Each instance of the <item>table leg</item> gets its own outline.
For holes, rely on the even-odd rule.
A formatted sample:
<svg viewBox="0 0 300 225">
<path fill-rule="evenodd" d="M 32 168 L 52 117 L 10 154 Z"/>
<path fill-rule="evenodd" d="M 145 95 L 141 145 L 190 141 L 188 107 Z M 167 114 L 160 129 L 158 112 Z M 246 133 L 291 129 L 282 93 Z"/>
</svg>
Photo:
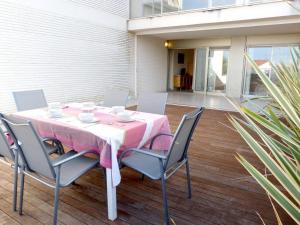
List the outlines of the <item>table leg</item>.
<svg viewBox="0 0 300 225">
<path fill-rule="evenodd" d="M 106 168 L 106 177 L 107 199 L 108 217 L 108 219 L 113 221 L 114 220 L 117 218 L 117 206 L 116 191 L 116 187 L 113 186 L 112 181 L 112 171 L 110 168 Z"/>
</svg>

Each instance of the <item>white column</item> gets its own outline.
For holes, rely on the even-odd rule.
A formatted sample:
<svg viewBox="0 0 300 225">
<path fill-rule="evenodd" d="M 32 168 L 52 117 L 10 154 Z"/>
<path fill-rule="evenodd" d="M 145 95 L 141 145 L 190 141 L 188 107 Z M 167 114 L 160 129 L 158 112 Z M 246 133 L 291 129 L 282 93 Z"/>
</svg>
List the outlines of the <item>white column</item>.
<svg viewBox="0 0 300 225">
<path fill-rule="evenodd" d="M 226 94 L 229 97 L 239 98 L 242 94 L 243 79 L 244 69 L 244 55 L 246 38 L 244 36 L 242 37 L 232 37 L 231 41 L 231 45 L 230 52 L 229 56 L 227 81 Z"/>
</svg>

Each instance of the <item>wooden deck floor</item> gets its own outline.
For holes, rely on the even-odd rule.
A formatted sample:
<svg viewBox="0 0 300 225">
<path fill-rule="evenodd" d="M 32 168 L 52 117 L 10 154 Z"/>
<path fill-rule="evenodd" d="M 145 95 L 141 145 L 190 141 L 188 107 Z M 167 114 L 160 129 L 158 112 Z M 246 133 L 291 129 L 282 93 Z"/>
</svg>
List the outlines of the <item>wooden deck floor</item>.
<svg viewBox="0 0 300 225">
<path fill-rule="evenodd" d="M 180 171 L 168 181 L 168 190 L 170 213 L 177 225 L 200 224 L 206 225 L 213 224 L 262 224 L 256 213 L 260 213 L 267 224 L 276 224 L 275 218 L 268 199 L 264 192 L 238 163 L 234 157 L 235 152 L 241 153 L 258 166 L 262 168 L 257 159 L 241 139 L 238 134 L 223 125 L 228 124 L 226 112 L 210 110 L 206 110 L 197 128 L 189 151 L 192 180 L 193 197 L 190 201 L 187 197 L 184 169 Z M 60 224 L 68 224 L 72 225 L 83 224 L 130 224 L 134 225 L 151 224 L 162 224 L 162 204 L 160 186 L 160 182 L 154 182 L 148 179 L 141 181 L 140 175 L 128 169 L 123 169 L 122 174 L 122 184 L 117 188 L 118 206 L 118 219 L 114 222 L 107 221 L 107 212 L 105 199 L 106 195 L 103 174 L 99 170 L 92 171 L 77 181 L 77 185 L 64 189 L 61 193 L 59 218 Z M 11 169 L 0 164 L 0 224 L 51 224 L 52 218 L 53 190 L 41 184 L 30 179 L 26 180 L 25 191 L 24 216 L 20 216 L 11 210 L 12 194 L 12 173 Z M 192 111 L 192 108 L 184 107 L 168 106 L 167 111 L 172 129 L 174 132 L 184 112 Z M 293 224 L 285 214 L 281 213 L 284 224 Z"/>
</svg>

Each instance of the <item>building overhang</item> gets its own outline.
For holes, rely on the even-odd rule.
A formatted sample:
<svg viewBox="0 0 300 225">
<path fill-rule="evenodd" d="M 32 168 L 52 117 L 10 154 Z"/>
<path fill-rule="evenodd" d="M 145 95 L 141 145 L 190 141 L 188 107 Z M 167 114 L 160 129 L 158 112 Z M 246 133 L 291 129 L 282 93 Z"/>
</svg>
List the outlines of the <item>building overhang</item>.
<svg viewBox="0 0 300 225">
<path fill-rule="evenodd" d="M 300 33 L 300 13 L 294 8 L 286 2 L 279 1 L 277 2 L 273 2 L 248 6 L 243 6 L 203 11 L 197 11 L 176 13 L 172 13 L 165 15 L 153 17 L 132 19 L 128 21 L 128 31 L 140 35 L 148 35 L 160 37 L 166 39 L 189 39 L 209 37 L 216 37 L 238 35 L 246 35 L 286 33 Z"/>
</svg>

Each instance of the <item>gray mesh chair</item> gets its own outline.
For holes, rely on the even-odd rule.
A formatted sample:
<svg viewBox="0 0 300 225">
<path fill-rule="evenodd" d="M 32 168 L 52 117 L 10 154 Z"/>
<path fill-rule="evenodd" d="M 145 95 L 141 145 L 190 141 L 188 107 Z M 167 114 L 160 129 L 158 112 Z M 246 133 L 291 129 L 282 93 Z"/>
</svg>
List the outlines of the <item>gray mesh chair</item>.
<svg viewBox="0 0 300 225">
<path fill-rule="evenodd" d="M 126 107 L 127 102 L 129 94 L 129 90 L 124 90 L 114 88 L 106 90 L 104 97 L 103 106 L 107 107 L 118 106 L 122 106 Z"/>
<path fill-rule="evenodd" d="M 159 114 L 163 115 L 165 114 L 165 110 L 168 94 L 169 93 L 141 93 L 138 98 L 138 100 L 137 111 L 151 113 Z"/>
<path fill-rule="evenodd" d="M 64 149 L 62 144 L 58 139 L 52 138 L 43 138 L 42 140 L 44 143 L 46 150 L 47 154 L 51 154 L 56 153 L 62 155 L 60 154 L 64 154 Z M 11 137 L 13 140 L 15 144 L 16 142 L 16 138 L 13 132 L 10 128 L 6 121 L 2 119 L 5 119 L 5 117 L 1 112 L 0 114 L 0 120 L 4 126 L 7 132 Z M 15 145 L 14 147 L 16 147 Z"/>
<path fill-rule="evenodd" d="M 17 194 L 18 176 L 18 167 L 14 165 L 18 165 L 18 157 L 15 157 L 16 151 L 16 150 L 14 147 L 10 146 L 5 135 L 3 130 L 2 130 L 0 126 L 0 162 L 1 162 L 10 166 L 13 168 L 14 168 L 14 177 L 13 196 L 13 210 L 16 211 L 17 211 L 16 207 L 17 199 Z"/>
<path fill-rule="evenodd" d="M 13 95 L 17 109 L 18 111 L 22 111 L 34 109 L 47 107 L 48 106 L 44 93 L 42 89 L 38 89 L 40 90 L 19 91 L 13 92 Z"/>
<path fill-rule="evenodd" d="M 17 203 L 17 195 L 18 175 L 18 167 L 22 166 L 23 162 L 19 154 L 18 147 L 14 144 L 9 145 L 6 135 L 9 134 L 14 141 L 15 144 L 17 142 L 16 138 L 14 134 L 4 119 L 4 115 L 0 113 L 0 120 L 5 128 L 6 129 L 5 133 L 0 127 L 0 161 L 11 166 L 14 170 L 14 178 L 13 199 L 13 211 L 17 211 L 16 205 Z M 41 140 L 44 141 L 44 142 L 47 154 L 49 154 L 49 155 L 53 153 L 63 154 L 64 151 L 61 142 L 56 139 L 55 139 L 46 138 Z M 49 144 L 48 141 L 52 141 L 52 144 Z"/>
<path fill-rule="evenodd" d="M 193 133 L 204 110 L 204 108 L 200 108 L 190 113 L 184 115 L 180 124 L 174 136 L 170 134 L 159 134 L 153 138 L 150 144 L 150 149 L 130 149 L 126 150 L 120 155 L 119 160 L 120 166 L 126 166 L 131 168 L 154 180 L 161 180 L 162 184 L 163 201 L 164 209 L 164 218 L 165 224 L 169 225 L 169 217 L 167 197 L 166 188 L 166 180 L 175 173 L 178 169 L 184 165 L 186 166 L 187 179 L 188 191 L 188 197 L 191 198 L 191 185 L 189 169 L 188 152 L 189 144 L 191 140 Z M 158 151 L 152 150 L 154 141 L 163 135 L 173 136 L 172 144 L 168 153 L 163 155 L 162 151 Z"/>
<path fill-rule="evenodd" d="M 21 178 L 20 181 L 21 185 L 20 190 L 19 214 L 22 215 L 23 205 L 24 184 L 25 174 L 37 180 L 46 185 L 55 189 L 54 211 L 53 224 L 57 224 L 58 209 L 59 201 L 59 192 L 61 188 L 71 185 L 78 178 L 90 170 L 98 166 L 99 162 L 98 158 L 95 159 L 83 156 L 88 153 L 95 153 L 94 151 L 88 150 L 77 153 L 73 150 L 66 153 L 54 160 L 51 160 L 48 156 L 44 142 L 40 139 L 31 123 L 18 120 L 12 117 L 6 117 L 4 120 L 15 135 L 17 139 L 17 147 L 20 152 L 21 157 L 24 162 L 20 169 L 20 174 Z"/>
</svg>

